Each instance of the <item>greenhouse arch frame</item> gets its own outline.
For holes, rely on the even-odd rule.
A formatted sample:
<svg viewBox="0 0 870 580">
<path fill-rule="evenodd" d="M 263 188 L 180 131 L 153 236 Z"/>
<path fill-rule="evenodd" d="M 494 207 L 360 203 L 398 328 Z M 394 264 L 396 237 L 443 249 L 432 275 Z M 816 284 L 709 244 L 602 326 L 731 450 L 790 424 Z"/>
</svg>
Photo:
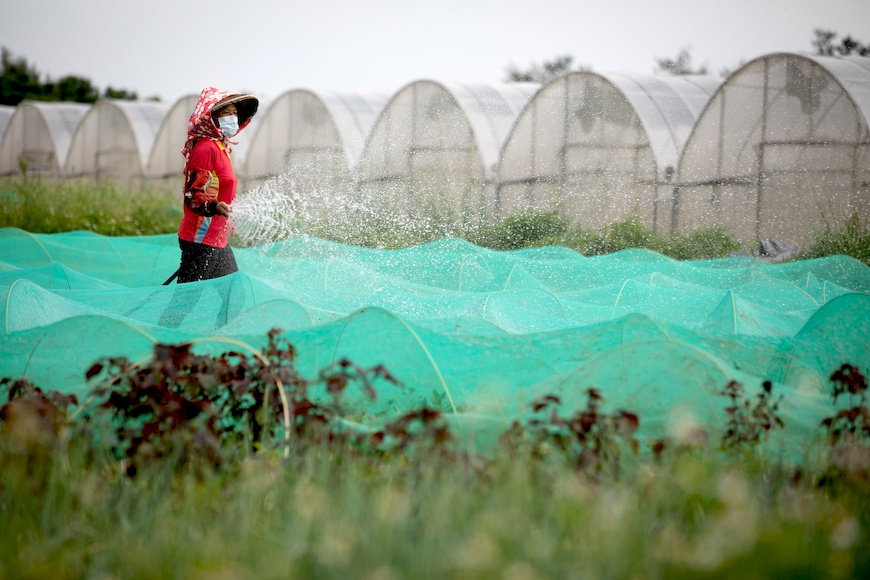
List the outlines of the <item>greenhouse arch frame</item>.
<svg viewBox="0 0 870 580">
<path fill-rule="evenodd" d="M 688 140 L 678 167 L 679 188 L 674 204 L 674 231 L 680 235 L 696 228 L 724 224 L 740 242 L 750 244 L 767 239 L 799 247 L 810 243 L 817 233 L 827 228 L 840 229 L 850 217 L 870 215 L 870 58 L 813 56 L 790 53 L 774 53 L 755 58 L 730 75 L 707 105 Z"/>
<path fill-rule="evenodd" d="M 73 136 L 80 122 L 91 108 L 89 104 L 65 102 L 42 102 L 25 100 L 18 104 L 0 142 L 0 175 L 24 174 L 29 176 L 62 177 L 65 163 Z"/>
<path fill-rule="evenodd" d="M 65 177 L 79 177 L 97 179 L 137 180 L 144 177 L 148 161 L 158 131 L 171 105 L 154 102 L 135 102 L 116 100 L 104 100 L 96 103 L 81 120 L 73 136 L 64 169 Z"/>
<path fill-rule="evenodd" d="M 645 225 L 660 231 L 668 231 L 670 226 L 669 210 L 660 216 L 659 206 L 669 206 L 673 188 L 672 180 L 681 150 L 699 114 L 721 81 L 715 77 L 599 74 L 589 71 L 577 71 L 555 78 L 540 89 L 520 115 L 501 151 L 496 205 L 499 218 L 528 209 L 557 212 L 574 224 L 596 230 L 634 214 Z"/>
<path fill-rule="evenodd" d="M 177 179 L 180 185 L 184 164 L 184 158 L 181 152 L 187 137 L 188 124 L 190 116 L 199 98 L 199 94 L 188 94 L 177 100 L 172 106 L 164 118 L 158 130 L 153 143 L 146 168 L 146 177 L 159 180 Z"/>
<path fill-rule="evenodd" d="M 296 209 L 308 218 L 323 214 L 346 193 L 353 189 L 352 169 L 357 162 L 365 140 L 387 100 L 387 95 L 292 89 L 273 99 L 268 108 L 260 112 L 260 126 L 249 140 L 244 171 L 246 177 L 245 186 L 249 189 L 261 186 L 279 187 L 293 196 Z"/>
<path fill-rule="evenodd" d="M 493 85 L 417 80 L 403 87 L 388 102 L 372 129 L 355 171 L 357 192 L 362 202 L 398 214 L 433 217 L 456 224 L 469 217 L 494 214 L 494 190 L 499 152 L 517 117 L 540 86 L 533 83 L 510 83 Z"/>
</svg>

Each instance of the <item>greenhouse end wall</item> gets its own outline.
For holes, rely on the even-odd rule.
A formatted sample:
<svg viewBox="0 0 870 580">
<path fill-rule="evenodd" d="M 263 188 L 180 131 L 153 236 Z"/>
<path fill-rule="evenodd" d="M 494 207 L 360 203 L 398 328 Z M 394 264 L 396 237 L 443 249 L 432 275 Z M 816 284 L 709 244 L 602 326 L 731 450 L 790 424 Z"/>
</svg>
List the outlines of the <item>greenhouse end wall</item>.
<svg viewBox="0 0 870 580">
<path fill-rule="evenodd" d="M 448 228 L 457 227 L 491 217 L 494 212 L 494 185 L 497 174 L 498 153 L 517 117 L 539 86 L 527 83 L 496 85 L 470 85 L 422 80 L 410 84 L 401 90 L 388 102 L 373 128 L 354 173 L 360 201 L 377 213 L 392 214 L 395 218 L 436 222 Z"/>
<path fill-rule="evenodd" d="M 870 71 L 845 59 L 779 54 L 764 56 L 745 65 L 728 78 L 699 119 L 686 146 L 679 167 L 679 189 L 674 208 L 674 232 L 685 233 L 699 227 L 726 225 L 743 244 L 768 239 L 799 246 L 807 245 L 822 228 L 839 229 L 852 215 L 867 216 L 870 161 L 866 152 L 870 143 L 867 116 L 870 106 Z"/>
<path fill-rule="evenodd" d="M 698 115 L 720 82 L 712 77 L 660 77 L 648 75 L 604 75 L 586 71 L 567 74 L 552 81 L 540 89 L 520 116 L 502 151 L 497 196 L 498 216 L 502 218 L 529 209 L 557 212 L 574 224 L 591 229 L 599 229 L 632 215 L 652 229 L 669 231 L 671 183 L 679 154 Z"/>
</svg>

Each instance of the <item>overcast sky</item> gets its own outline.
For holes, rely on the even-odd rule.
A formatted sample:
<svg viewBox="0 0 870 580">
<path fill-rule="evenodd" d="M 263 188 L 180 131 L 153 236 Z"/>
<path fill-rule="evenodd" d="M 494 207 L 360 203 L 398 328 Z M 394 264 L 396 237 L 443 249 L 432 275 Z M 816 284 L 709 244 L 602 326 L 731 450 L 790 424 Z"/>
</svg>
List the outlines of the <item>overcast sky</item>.
<svg viewBox="0 0 870 580">
<path fill-rule="evenodd" d="M 209 0 L 0 0 L 0 43 L 16 57 L 24 57 L 46 80 L 71 75 L 88 78 L 101 92 L 108 86 L 137 92 L 140 98 L 155 96 L 170 104 L 209 85 L 271 97 L 298 88 L 393 94 L 411 81 L 424 80 L 495 83 L 503 81 L 510 64 L 523 69 L 561 55 L 571 55 L 576 63 L 600 73 L 653 73 L 658 58 L 674 58 L 681 48 L 690 48 L 695 66 L 705 64 L 713 74 L 771 52 L 812 52 L 813 29 L 823 28 L 870 43 L 870 0 L 521 0 Z"/>
</svg>

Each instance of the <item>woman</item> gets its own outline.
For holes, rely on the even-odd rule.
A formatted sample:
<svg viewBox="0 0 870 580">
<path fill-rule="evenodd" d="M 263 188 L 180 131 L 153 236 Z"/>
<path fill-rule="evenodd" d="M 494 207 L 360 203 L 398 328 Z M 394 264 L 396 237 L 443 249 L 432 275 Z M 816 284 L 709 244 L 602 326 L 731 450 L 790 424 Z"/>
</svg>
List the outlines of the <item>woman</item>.
<svg viewBox="0 0 870 580">
<path fill-rule="evenodd" d="M 259 100 L 252 95 L 232 93 L 212 87 L 205 87 L 188 122 L 187 140 L 182 151 L 185 158 L 184 212 L 178 231 L 181 254 L 181 263 L 178 273 L 178 282 L 183 283 L 226 276 L 239 270 L 227 239 L 231 229 L 231 205 L 235 197 L 237 181 L 230 159 L 231 146 L 238 143 L 229 139 L 248 125 L 257 111 Z"/>
</svg>

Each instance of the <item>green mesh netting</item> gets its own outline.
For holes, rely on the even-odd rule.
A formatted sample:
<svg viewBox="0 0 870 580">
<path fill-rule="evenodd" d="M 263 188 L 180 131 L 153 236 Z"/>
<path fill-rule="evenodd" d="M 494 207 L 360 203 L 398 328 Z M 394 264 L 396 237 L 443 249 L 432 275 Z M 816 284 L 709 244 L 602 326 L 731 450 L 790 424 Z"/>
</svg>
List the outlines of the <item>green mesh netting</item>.
<svg viewBox="0 0 870 580">
<path fill-rule="evenodd" d="M 123 355 L 134 361 L 150 357 L 154 342 L 176 343 L 197 340 L 197 348 L 217 353 L 234 348 L 227 339 L 260 349 L 270 328 L 281 327 L 297 349 L 300 373 L 309 377 L 343 356 L 364 367 L 383 363 L 405 386 L 382 386 L 374 402 L 351 393 L 351 404 L 374 419 L 427 405 L 445 409 L 463 432 L 484 441 L 527 412 L 530 401 L 550 392 L 561 395 L 566 412 L 585 403 L 585 389 L 596 386 L 603 394 L 606 407 L 630 409 L 641 416 L 641 435 L 661 436 L 688 423 L 724 425 L 726 399 L 715 393 L 733 378 L 755 393 L 765 379 L 786 396 L 781 409 L 786 423 L 779 441 L 796 450 L 818 435 L 818 420 L 831 412 L 829 375 L 846 361 L 866 372 L 870 366 L 870 267 L 844 256 L 773 265 L 751 258 L 679 262 L 642 249 L 589 258 L 558 246 L 500 253 L 451 238 L 404 250 L 375 250 L 337 244 L 306 236 L 235 251 L 241 272 L 218 280 L 181 285 L 161 285 L 178 266 L 179 252 L 175 235 L 114 238 L 79 232 L 43 236 L 5 228 L 0 231 L 0 286 L 3 297 L 0 377 L 27 377 L 41 387 L 82 394 L 90 389 L 83 374 L 99 357 Z"/>
</svg>

